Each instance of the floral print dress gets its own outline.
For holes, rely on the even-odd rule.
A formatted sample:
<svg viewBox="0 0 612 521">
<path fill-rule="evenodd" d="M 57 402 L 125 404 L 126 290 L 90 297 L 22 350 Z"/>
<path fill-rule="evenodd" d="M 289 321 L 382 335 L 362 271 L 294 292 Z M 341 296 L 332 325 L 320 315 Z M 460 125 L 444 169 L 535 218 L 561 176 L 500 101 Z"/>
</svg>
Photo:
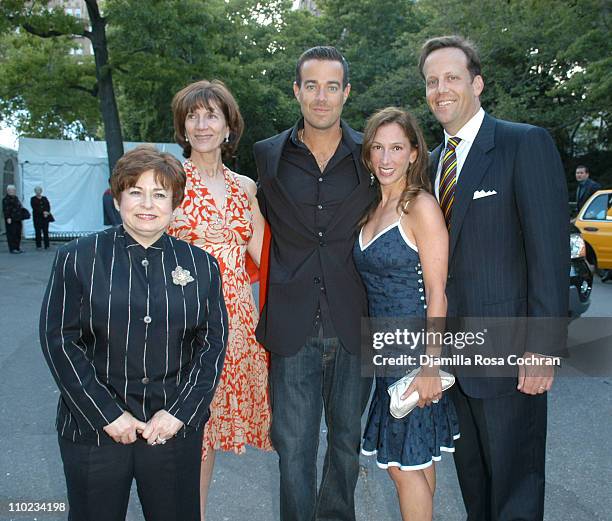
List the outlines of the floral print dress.
<svg viewBox="0 0 612 521">
<path fill-rule="evenodd" d="M 211 416 L 205 427 L 202 455 L 204 459 L 208 449 L 231 451 L 244 454 L 247 444 L 265 450 L 272 450 L 269 434 L 271 417 L 268 390 L 268 354 L 256 340 L 255 332 L 258 316 L 245 263 L 247 246 L 253 232 L 253 220 L 248 196 L 232 172 L 227 167 L 223 167 L 226 189 L 226 200 L 223 208 L 218 208 L 213 197 L 202 182 L 196 166 L 189 159 L 183 164 L 187 177 L 184 200 L 176 212 L 176 216 L 168 233 L 203 249 L 215 257 L 220 264 L 223 286 L 223 293 L 228 314 L 229 328 L 227 352 L 220 382 L 211 405 Z"/>
</svg>

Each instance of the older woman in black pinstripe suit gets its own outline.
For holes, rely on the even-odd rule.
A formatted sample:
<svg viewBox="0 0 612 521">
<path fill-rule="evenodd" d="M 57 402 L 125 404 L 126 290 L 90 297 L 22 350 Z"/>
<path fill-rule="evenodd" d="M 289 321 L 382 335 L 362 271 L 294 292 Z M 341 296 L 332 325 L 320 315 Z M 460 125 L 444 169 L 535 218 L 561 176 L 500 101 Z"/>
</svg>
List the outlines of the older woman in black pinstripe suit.
<svg viewBox="0 0 612 521">
<path fill-rule="evenodd" d="M 146 521 L 199 521 L 199 455 L 203 427 L 209 416 L 209 408 L 223 364 L 227 335 L 227 318 L 217 260 L 201 250 L 164 233 L 184 195 L 185 175 L 178 160 L 146 145 L 129 152 L 118 161 L 110 185 L 124 224 L 72 242 L 59 249 L 41 310 L 40 334 L 43 353 L 61 392 L 57 420 L 60 448 L 66 477 L 71 521 L 117 521 L 125 519 L 131 484 L 135 478 Z"/>
</svg>

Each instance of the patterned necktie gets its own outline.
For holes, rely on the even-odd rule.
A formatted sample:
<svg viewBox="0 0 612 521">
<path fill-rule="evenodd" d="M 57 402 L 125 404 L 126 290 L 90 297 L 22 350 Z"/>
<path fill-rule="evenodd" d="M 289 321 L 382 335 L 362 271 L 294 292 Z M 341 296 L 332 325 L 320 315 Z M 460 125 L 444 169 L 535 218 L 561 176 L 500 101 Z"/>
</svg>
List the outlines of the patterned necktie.
<svg viewBox="0 0 612 521">
<path fill-rule="evenodd" d="M 452 137 L 448 139 L 443 159 L 442 168 L 442 173 L 439 186 L 439 200 L 445 219 L 447 227 L 450 229 L 450 225 L 452 213 L 452 207 L 454 199 L 457 175 L 457 159 L 455 150 L 461 139 L 457 137 Z"/>
</svg>

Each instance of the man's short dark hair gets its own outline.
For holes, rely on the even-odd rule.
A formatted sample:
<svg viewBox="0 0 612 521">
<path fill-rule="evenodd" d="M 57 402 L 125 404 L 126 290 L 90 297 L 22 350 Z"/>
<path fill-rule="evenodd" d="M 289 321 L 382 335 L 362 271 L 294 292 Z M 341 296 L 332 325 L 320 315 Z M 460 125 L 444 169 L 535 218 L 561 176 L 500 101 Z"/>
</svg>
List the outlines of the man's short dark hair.
<svg viewBox="0 0 612 521">
<path fill-rule="evenodd" d="M 300 87 L 302 82 L 301 71 L 302 65 L 309 60 L 337 61 L 341 63 L 343 68 L 343 88 L 345 88 L 349 82 L 349 68 L 347 60 L 344 57 L 335 47 L 329 46 L 316 46 L 305 51 L 298 60 L 296 67 L 296 72 L 295 83 Z"/>
<path fill-rule="evenodd" d="M 481 63 L 477 48 L 473 42 L 457 35 L 432 38 L 426 41 L 422 47 L 419 62 L 419 71 L 424 79 L 423 69 L 425 60 L 433 52 L 440 49 L 449 48 L 456 48 L 461 50 L 466 55 L 467 61 L 467 67 L 472 79 L 476 76 L 481 75 Z"/>
<path fill-rule="evenodd" d="M 587 166 L 583 165 L 577 165 L 575 170 L 584 169 L 585 173 L 590 174 L 589 168 Z"/>
</svg>

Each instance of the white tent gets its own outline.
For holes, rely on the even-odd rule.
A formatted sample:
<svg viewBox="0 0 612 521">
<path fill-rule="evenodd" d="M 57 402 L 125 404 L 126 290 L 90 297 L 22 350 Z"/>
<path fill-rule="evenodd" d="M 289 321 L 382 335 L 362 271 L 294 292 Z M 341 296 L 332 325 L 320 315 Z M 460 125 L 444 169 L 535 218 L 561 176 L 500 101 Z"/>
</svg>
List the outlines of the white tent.
<svg viewBox="0 0 612 521">
<path fill-rule="evenodd" d="M 25 207 L 30 209 L 30 197 L 34 195 L 34 188 L 39 185 L 43 187 L 43 194 L 49 199 L 55 222 L 50 224 L 50 234 L 57 236 L 77 236 L 103 229 L 102 195 L 107 188 L 109 174 L 106 147 L 106 143 L 97 141 L 77 141 L 19 138 L 18 159 L 20 174 L 16 184 L 20 190 L 19 195 Z M 172 154 L 182 161 L 182 149 L 176 144 L 161 143 L 155 144 L 158 149 Z M 33 222 L 30 218 L 24 222 L 24 235 L 28 238 L 34 238 Z M 126 142 L 123 147 L 126 152 L 141 143 Z"/>
</svg>

